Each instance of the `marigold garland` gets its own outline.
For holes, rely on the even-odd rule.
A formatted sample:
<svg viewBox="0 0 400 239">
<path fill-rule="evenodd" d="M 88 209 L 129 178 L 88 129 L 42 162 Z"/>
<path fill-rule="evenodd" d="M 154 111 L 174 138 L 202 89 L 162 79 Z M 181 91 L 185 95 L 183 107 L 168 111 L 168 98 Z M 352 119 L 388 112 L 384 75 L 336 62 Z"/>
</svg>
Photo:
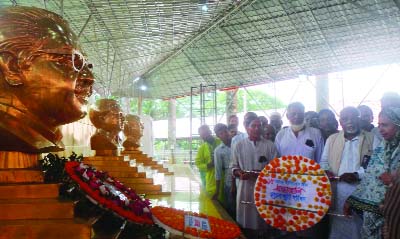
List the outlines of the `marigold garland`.
<svg viewBox="0 0 400 239">
<path fill-rule="evenodd" d="M 155 219 L 156 223 L 158 222 L 160 226 L 167 230 L 170 228 L 174 229 L 182 233 L 190 235 L 195 238 L 202 238 L 225 239 L 229 239 L 238 238 L 241 233 L 240 228 L 234 223 L 214 217 L 210 216 L 200 213 L 189 212 L 177 209 L 159 206 L 156 206 L 151 209 L 152 214 Z M 184 218 L 185 214 L 188 214 L 199 217 L 207 218 L 209 221 L 211 232 L 199 230 L 196 228 L 188 227 L 184 228 Z"/>
<path fill-rule="evenodd" d="M 293 156 L 289 155 L 273 159 L 260 173 L 255 186 L 254 195 L 255 203 L 260 216 L 270 225 L 281 230 L 290 231 L 297 231 L 304 230 L 314 225 L 319 222 L 328 210 L 331 203 L 331 189 L 329 180 L 325 173 L 315 161 L 301 156 Z M 309 195 L 302 194 L 307 187 Z"/>
<path fill-rule="evenodd" d="M 121 183 L 110 176 L 106 172 L 98 171 L 94 168 L 79 162 L 67 162 L 65 165 L 65 170 L 72 179 L 77 182 L 82 190 L 99 204 L 107 208 L 112 210 L 121 216 L 128 219 L 133 222 L 143 224 L 154 224 L 154 223 L 151 217 L 150 206 L 149 200 L 142 198 L 136 194 L 134 190 L 126 187 Z"/>
</svg>

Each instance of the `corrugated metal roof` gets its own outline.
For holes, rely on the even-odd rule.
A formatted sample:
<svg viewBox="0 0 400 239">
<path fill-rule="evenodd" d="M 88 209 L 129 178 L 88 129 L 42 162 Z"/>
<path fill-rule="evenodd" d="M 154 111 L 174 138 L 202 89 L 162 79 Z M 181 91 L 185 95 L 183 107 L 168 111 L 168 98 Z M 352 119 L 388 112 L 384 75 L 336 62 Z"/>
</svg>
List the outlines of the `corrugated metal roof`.
<svg viewBox="0 0 400 239">
<path fill-rule="evenodd" d="M 0 0 L 0 7 L 14 4 L 46 8 L 57 13 L 61 13 L 70 23 L 75 32 L 79 33 L 88 20 L 88 23 L 81 36 L 81 43 L 90 61 L 95 64 L 96 90 L 104 95 L 129 96 L 137 96 L 139 85 L 146 84 L 148 89 L 145 93 L 145 97 L 158 98 L 166 98 L 190 94 L 190 86 L 216 83 L 218 88 L 270 82 L 294 78 L 301 74 L 312 75 L 389 63 L 400 62 L 400 9 L 396 0 L 289 0 L 193 1 L 75 0 L 54 1 L 16 0 L 10 1 Z M 132 83 L 136 77 L 142 77 L 138 82 Z M 204 11 L 204 3 L 208 9 Z"/>
</svg>

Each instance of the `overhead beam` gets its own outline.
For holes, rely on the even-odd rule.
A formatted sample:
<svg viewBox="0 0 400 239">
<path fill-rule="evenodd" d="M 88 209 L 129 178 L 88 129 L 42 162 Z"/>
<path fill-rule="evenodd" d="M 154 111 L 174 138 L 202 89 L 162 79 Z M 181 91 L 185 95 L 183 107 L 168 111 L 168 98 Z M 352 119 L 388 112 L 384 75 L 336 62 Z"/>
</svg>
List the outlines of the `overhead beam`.
<svg viewBox="0 0 400 239">
<path fill-rule="evenodd" d="M 88 18 L 82 28 L 78 35 L 78 39 L 79 39 L 86 27 L 90 20 L 92 16 L 92 14 L 90 14 Z"/>
<path fill-rule="evenodd" d="M 143 77 L 147 77 L 151 75 L 154 71 L 168 62 L 187 48 L 191 46 L 191 45 L 217 26 L 220 24 L 230 16 L 237 12 L 240 9 L 245 5 L 254 3 L 254 2 L 258 0 L 246 0 L 239 2 L 241 3 L 237 5 L 233 4 L 231 8 L 227 11 L 225 15 L 222 16 L 211 24 L 211 25 L 202 30 L 196 35 L 180 47 L 174 52 L 170 55 L 158 62 L 146 72 L 143 75 Z"/>
</svg>

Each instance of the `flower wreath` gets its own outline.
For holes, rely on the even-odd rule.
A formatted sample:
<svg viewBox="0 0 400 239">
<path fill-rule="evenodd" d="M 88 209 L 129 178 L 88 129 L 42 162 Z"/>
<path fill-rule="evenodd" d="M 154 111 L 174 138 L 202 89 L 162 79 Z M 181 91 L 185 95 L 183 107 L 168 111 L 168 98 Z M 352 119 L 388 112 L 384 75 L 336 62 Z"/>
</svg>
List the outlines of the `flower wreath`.
<svg viewBox="0 0 400 239">
<path fill-rule="evenodd" d="M 327 212 L 331 204 L 331 186 L 329 180 L 324 171 L 320 167 L 320 165 L 313 160 L 305 157 L 289 155 L 273 159 L 260 173 L 256 182 L 254 193 L 254 197 L 257 210 L 266 223 L 276 228 L 290 232 L 304 230 L 317 224 Z"/>
<path fill-rule="evenodd" d="M 154 224 L 151 218 L 150 203 L 148 199 L 144 199 L 137 195 L 134 190 L 126 187 L 120 182 L 111 177 L 105 172 L 99 171 L 92 167 L 82 163 L 76 162 L 67 162 L 65 165 L 65 169 L 68 174 L 74 181 L 78 183 L 80 187 L 88 196 L 99 204 L 115 212 L 119 215 L 133 222 L 143 224 Z"/>
<path fill-rule="evenodd" d="M 225 239 L 229 239 L 238 238 L 241 233 L 240 228 L 234 223 L 221 219 L 212 216 L 208 216 L 204 214 L 185 211 L 177 209 L 159 206 L 151 208 L 152 213 L 154 222 L 164 229 L 169 231 L 173 233 L 182 235 L 187 238 L 202 238 Z M 208 219 L 211 231 L 206 231 L 195 228 L 189 226 L 185 228 L 185 215 L 190 215 L 194 216 Z"/>
</svg>

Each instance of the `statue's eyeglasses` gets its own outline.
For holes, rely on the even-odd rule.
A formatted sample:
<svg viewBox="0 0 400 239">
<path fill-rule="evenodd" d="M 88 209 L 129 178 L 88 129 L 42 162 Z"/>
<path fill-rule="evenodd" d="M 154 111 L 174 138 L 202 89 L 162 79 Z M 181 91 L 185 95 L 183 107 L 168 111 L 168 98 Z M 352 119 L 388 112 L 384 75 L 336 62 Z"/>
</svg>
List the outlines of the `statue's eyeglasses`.
<svg viewBox="0 0 400 239">
<path fill-rule="evenodd" d="M 90 62 L 89 64 L 83 54 L 79 51 L 75 49 L 41 49 L 38 51 L 50 54 L 65 55 L 71 55 L 71 59 L 73 68 L 76 72 L 80 72 L 86 65 L 89 69 L 91 69 L 93 68 L 93 66 Z"/>
</svg>

